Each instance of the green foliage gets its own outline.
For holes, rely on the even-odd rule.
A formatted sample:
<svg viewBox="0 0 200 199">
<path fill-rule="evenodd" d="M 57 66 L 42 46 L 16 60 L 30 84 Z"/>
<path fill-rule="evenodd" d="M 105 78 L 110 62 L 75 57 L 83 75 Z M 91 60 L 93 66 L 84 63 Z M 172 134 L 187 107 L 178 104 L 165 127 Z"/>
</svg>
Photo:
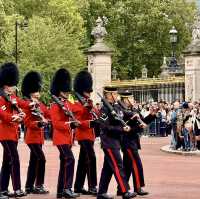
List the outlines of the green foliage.
<svg viewBox="0 0 200 199">
<path fill-rule="evenodd" d="M 0 0 L 0 32 L 1 36 L 0 43 L 0 62 L 11 61 L 15 61 L 15 24 L 16 20 L 21 24 L 25 17 L 28 17 L 29 25 L 27 30 L 18 27 L 18 45 L 19 65 L 22 76 L 29 70 L 36 70 L 42 73 L 44 84 L 44 99 L 48 100 L 48 90 L 50 80 L 55 70 L 62 66 L 68 68 L 74 75 L 80 68 L 85 67 L 86 61 L 86 57 L 82 52 L 94 42 L 91 36 L 91 31 L 98 16 L 106 16 L 108 20 L 107 28 L 108 36 L 106 40 L 109 46 L 113 48 L 114 52 L 113 57 L 113 65 L 117 70 L 121 79 L 130 79 L 141 76 L 141 66 L 146 65 L 149 70 L 149 75 L 151 76 L 159 74 L 163 56 L 171 56 L 171 46 L 169 40 L 169 31 L 174 25 L 178 31 L 179 40 L 176 49 L 176 55 L 179 56 L 183 50 L 190 41 L 191 33 L 188 25 L 192 24 L 196 10 L 195 4 L 186 3 L 186 0 L 102 0 L 5 0 Z"/>
<path fill-rule="evenodd" d="M 13 4 L 14 13 L 6 15 L 4 29 L 5 30 L 4 39 L 1 45 L 1 51 L 3 52 L 1 58 L 2 61 L 15 61 L 15 24 L 16 20 L 21 24 L 25 16 L 29 18 L 28 29 L 20 28 L 19 24 L 18 29 L 18 49 L 19 65 L 22 76 L 30 70 L 36 70 L 42 73 L 44 84 L 44 100 L 48 99 L 49 84 L 53 74 L 58 68 L 63 67 L 68 69 L 72 72 L 73 76 L 80 68 L 85 67 L 85 57 L 81 49 L 83 47 L 82 42 L 85 35 L 85 30 L 83 26 L 83 20 L 79 13 L 79 12 L 74 0 L 50 0 L 46 1 L 42 0 L 33 1 L 29 0 L 15 0 Z"/>
<path fill-rule="evenodd" d="M 85 24 L 88 31 L 88 40 L 92 43 L 89 33 L 94 22 L 92 23 L 97 16 L 107 16 L 109 21 L 107 28 L 109 34 L 107 40 L 109 44 L 114 47 L 113 67 L 115 67 L 118 71 L 121 79 L 130 79 L 136 76 L 141 76 L 140 71 L 143 65 L 146 65 L 149 70 L 149 75 L 151 76 L 159 74 L 163 58 L 163 56 L 171 56 L 171 46 L 169 40 L 169 31 L 172 27 L 174 25 L 178 31 L 179 37 L 176 53 L 178 57 L 182 51 L 190 41 L 190 28 L 185 24 L 192 24 L 196 9 L 194 4 L 190 4 L 184 0 L 116 0 L 84 0 L 87 2 L 86 7 L 80 7 L 82 16 L 85 20 Z"/>
</svg>

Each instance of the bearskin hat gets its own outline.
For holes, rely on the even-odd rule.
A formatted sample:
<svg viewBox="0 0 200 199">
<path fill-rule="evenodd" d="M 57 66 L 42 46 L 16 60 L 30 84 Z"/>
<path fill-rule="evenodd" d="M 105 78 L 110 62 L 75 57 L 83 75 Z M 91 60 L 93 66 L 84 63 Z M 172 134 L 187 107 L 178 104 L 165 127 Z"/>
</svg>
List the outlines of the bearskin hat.
<svg viewBox="0 0 200 199">
<path fill-rule="evenodd" d="M 70 92 L 71 90 L 71 78 L 70 74 L 68 70 L 64 68 L 62 68 L 58 70 L 55 74 L 52 80 L 51 85 L 50 91 L 52 95 L 54 95 L 58 96 L 60 92 Z"/>
<path fill-rule="evenodd" d="M 5 63 L 1 65 L 0 72 L 0 87 L 2 87 L 6 85 L 9 86 L 16 86 L 18 84 L 19 80 L 19 73 L 17 65 L 13 63 Z"/>
<path fill-rule="evenodd" d="M 24 78 L 22 82 L 22 88 L 21 86 L 22 95 L 25 97 L 30 98 L 30 94 L 36 92 L 40 91 L 42 87 L 42 80 L 41 76 L 38 72 L 34 71 L 31 71 L 27 73 Z"/>
<path fill-rule="evenodd" d="M 74 91 L 82 95 L 83 95 L 83 92 L 87 92 L 89 93 L 93 91 L 92 86 L 93 86 L 93 82 L 91 74 L 87 71 L 85 70 L 83 70 L 79 72 L 76 76 L 74 80 Z"/>
</svg>

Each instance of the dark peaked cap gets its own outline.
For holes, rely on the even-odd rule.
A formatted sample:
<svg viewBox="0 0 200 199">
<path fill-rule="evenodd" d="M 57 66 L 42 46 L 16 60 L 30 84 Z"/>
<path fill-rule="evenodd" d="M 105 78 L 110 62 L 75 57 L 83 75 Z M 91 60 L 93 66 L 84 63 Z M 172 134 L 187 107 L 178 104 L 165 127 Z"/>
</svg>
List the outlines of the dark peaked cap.
<svg viewBox="0 0 200 199">
<path fill-rule="evenodd" d="M 22 88 L 21 86 L 22 95 L 25 97 L 29 98 L 31 93 L 37 92 L 41 90 L 42 84 L 42 80 L 41 76 L 38 72 L 34 71 L 31 71 L 27 73 L 24 78 L 22 82 Z"/>
<path fill-rule="evenodd" d="M 128 90 L 120 92 L 119 93 L 122 98 L 133 97 L 133 94 Z"/>
<path fill-rule="evenodd" d="M 18 84 L 19 80 L 19 73 L 18 68 L 16 64 L 9 62 L 11 63 L 5 63 L 1 65 L 0 72 L 0 87 L 2 87 L 6 85 L 9 86 L 16 86 Z"/>
<path fill-rule="evenodd" d="M 62 68 L 58 70 L 57 71 L 54 75 L 53 79 L 52 79 L 50 91 L 52 95 L 54 95 L 58 96 L 60 92 L 70 92 L 71 90 L 71 78 L 70 74 L 68 70 L 64 68 Z"/>
<path fill-rule="evenodd" d="M 111 86 L 107 86 L 103 88 L 105 89 L 102 91 L 107 92 L 117 92 L 118 91 L 117 87 Z"/>
<path fill-rule="evenodd" d="M 92 86 L 93 88 L 93 82 L 91 74 L 87 71 L 83 70 L 84 71 L 80 71 L 76 76 L 74 80 L 74 91 L 82 95 L 84 91 L 89 93 L 93 91 Z"/>
</svg>

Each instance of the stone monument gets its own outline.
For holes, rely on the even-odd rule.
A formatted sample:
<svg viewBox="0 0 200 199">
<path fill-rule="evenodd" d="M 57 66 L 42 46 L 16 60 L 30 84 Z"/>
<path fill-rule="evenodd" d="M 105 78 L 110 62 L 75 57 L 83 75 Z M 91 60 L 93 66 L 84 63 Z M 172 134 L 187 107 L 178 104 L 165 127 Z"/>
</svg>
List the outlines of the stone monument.
<svg viewBox="0 0 200 199">
<path fill-rule="evenodd" d="M 200 100 L 200 13 L 198 13 L 195 18 L 195 22 L 193 27 L 192 36 L 192 41 L 186 48 L 183 53 L 184 53 L 185 59 L 185 99 L 188 100 L 186 101 L 191 100 L 193 101 Z"/>
<path fill-rule="evenodd" d="M 88 62 L 88 70 L 91 74 L 93 78 L 93 91 L 92 100 L 93 98 L 95 104 L 101 100 L 99 98 L 97 94 L 98 91 L 101 95 L 102 94 L 104 85 L 112 83 L 111 82 L 111 66 L 112 62 L 111 58 L 112 54 L 112 50 L 104 43 L 104 39 L 107 34 L 107 32 L 105 28 L 105 26 L 107 22 L 107 18 L 103 17 L 99 17 L 96 21 L 96 27 L 94 27 L 91 34 L 94 38 L 95 40 L 94 45 L 93 45 L 87 50 Z"/>
<path fill-rule="evenodd" d="M 165 57 L 163 57 L 163 63 L 161 67 L 161 72 L 160 77 L 163 78 L 169 77 L 169 74 L 167 62 L 167 58 Z"/>
</svg>

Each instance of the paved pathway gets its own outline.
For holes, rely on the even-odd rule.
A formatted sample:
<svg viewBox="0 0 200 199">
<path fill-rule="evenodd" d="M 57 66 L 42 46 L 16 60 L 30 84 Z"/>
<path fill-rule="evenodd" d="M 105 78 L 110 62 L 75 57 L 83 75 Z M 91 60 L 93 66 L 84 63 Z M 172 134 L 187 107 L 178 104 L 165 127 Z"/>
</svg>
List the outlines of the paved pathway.
<svg viewBox="0 0 200 199">
<path fill-rule="evenodd" d="M 146 182 L 146 188 L 150 193 L 150 195 L 145 197 L 138 197 L 136 198 L 161 199 L 200 199 L 200 156 L 182 156 L 174 154 L 165 153 L 160 150 L 161 146 L 163 146 L 169 143 L 169 138 L 157 138 L 153 137 L 149 138 L 144 137 L 146 138 L 142 138 L 142 144 L 143 148 L 141 152 L 141 156 L 143 161 L 144 166 L 144 170 Z M 51 194 L 47 196 L 39 196 L 31 195 L 26 198 L 51 199 L 55 198 L 58 168 L 58 153 L 56 147 L 52 147 L 51 143 L 46 143 L 44 148 L 46 155 L 47 159 L 46 184 L 50 190 Z M 22 183 L 23 187 L 25 182 L 29 155 L 29 151 L 26 145 L 22 144 L 19 144 L 19 148 L 21 163 Z M 96 144 L 96 149 L 98 168 L 98 180 L 100 173 L 101 169 L 103 160 L 103 154 L 98 144 Z M 109 188 L 109 193 L 115 194 L 116 190 L 116 184 L 114 179 L 112 179 L 112 182 Z M 76 159 L 77 159 L 78 155 L 79 148 L 80 147 L 76 146 L 73 148 Z M 0 162 L 2 157 L 2 150 L 0 147 Z M 89 199 L 94 197 L 85 196 L 80 198 L 85 198 Z"/>
</svg>

